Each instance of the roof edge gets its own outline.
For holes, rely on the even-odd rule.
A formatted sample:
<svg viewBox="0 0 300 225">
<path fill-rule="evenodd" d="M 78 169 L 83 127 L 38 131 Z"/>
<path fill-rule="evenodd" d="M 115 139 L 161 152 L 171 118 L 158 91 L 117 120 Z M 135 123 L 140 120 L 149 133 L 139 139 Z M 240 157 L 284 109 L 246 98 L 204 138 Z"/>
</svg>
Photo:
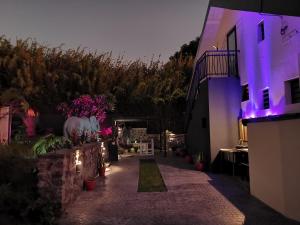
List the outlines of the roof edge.
<svg viewBox="0 0 300 225">
<path fill-rule="evenodd" d="M 209 0 L 209 2 L 207 10 L 200 37 L 197 51 L 199 50 L 200 44 L 202 40 L 203 33 L 205 29 L 209 12 L 211 7 L 215 7 L 234 10 L 248 11 L 253 12 L 272 14 L 277 15 L 296 16 L 300 16 L 300 0 L 285 0 L 283 8 L 282 5 L 282 0 L 271 0 L 273 1 L 265 0 L 252 0 L 248 1 L 234 0 Z M 192 83 L 194 77 L 195 63 L 194 65 L 193 72 L 187 93 L 186 100 L 188 100 Z M 197 55 L 196 58 L 197 60 Z"/>
<path fill-rule="evenodd" d="M 200 47 L 200 44 L 202 40 L 203 35 L 206 25 L 209 14 L 209 13 L 211 6 L 211 0 L 210 0 L 206 11 L 205 20 L 204 20 L 201 32 L 199 39 L 197 51 L 195 58 L 195 62 L 194 63 L 192 75 L 189 86 L 186 98 L 186 102 L 187 101 L 190 94 L 191 89 L 193 80 L 194 80 L 195 70 L 196 63 L 198 59 L 197 58 L 197 54 Z"/>
<path fill-rule="evenodd" d="M 284 3 L 284 7 L 282 0 L 253 0 L 249 1 L 233 0 L 210 0 L 210 4 L 208 4 L 212 7 L 217 7 L 235 10 L 249 11 L 261 13 L 273 14 L 277 15 L 296 16 L 300 16 L 300 1 L 298 0 L 285 0 Z"/>
</svg>

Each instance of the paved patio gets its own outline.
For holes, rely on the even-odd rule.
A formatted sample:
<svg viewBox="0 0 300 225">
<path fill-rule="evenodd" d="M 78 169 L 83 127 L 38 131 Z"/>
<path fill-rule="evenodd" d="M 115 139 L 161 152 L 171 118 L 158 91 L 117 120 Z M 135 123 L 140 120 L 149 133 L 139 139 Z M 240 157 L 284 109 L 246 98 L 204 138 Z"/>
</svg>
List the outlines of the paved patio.
<svg viewBox="0 0 300 225">
<path fill-rule="evenodd" d="M 139 165 L 138 157 L 131 157 L 125 158 L 111 166 L 111 170 L 105 179 L 98 179 L 97 187 L 95 191 L 91 192 L 83 192 L 74 204 L 70 206 L 59 222 L 62 225 L 165 225 L 259 225 L 299 225 L 299 223 L 289 220 L 274 211 L 251 196 L 232 178 L 222 175 L 208 174 L 195 171 L 180 158 L 169 156 L 167 158 L 157 157 L 160 170 L 168 190 L 167 192 L 155 193 L 137 193 Z"/>
</svg>

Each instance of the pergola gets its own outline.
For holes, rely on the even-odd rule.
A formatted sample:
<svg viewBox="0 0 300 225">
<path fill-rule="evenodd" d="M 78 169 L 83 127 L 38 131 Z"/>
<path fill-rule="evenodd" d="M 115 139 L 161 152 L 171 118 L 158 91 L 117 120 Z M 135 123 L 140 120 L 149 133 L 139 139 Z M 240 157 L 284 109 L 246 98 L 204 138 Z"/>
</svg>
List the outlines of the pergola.
<svg viewBox="0 0 300 225">
<path fill-rule="evenodd" d="M 145 123 L 146 125 L 147 131 L 149 128 L 149 123 L 154 122 L 158 123 L 159 125 L 159 126 L 160 142 L 161 150 L 164 150 L 166 156 L 166 141 L 162 142 L 162 123 L 160 118 L 154 117 L 132 117 L 122 116 L 120 117 L 116 117 L 112 119 L 114 126 L 114 132 L 116 132 L 116 128 L 121 124 L 126 124 L 131 123 L 129 124 L 138 123 Z"/>
</svg>

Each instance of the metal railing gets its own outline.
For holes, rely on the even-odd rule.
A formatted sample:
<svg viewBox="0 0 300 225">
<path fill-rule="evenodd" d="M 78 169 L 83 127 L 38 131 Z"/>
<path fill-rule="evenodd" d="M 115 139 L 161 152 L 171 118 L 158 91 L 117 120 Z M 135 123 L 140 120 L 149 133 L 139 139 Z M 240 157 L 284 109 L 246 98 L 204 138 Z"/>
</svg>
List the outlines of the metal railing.
<svg viewBox="0 0 300 225">
<path fill-rule="evenodd" d="M 234 50 L 217 50 L 213 51 L 205 51 L 202 55 L 197 61 L 196 65 L 188 94 L 187 103 L 187 108 L 186 112 L 189 120 L 189 117 L 194 104 L 200 82 L 208 78 L 228 77 L 231 76 L 239 76 L 238 71 L 238 62 L 237 53 L 240 51 Z"/>
</svg>

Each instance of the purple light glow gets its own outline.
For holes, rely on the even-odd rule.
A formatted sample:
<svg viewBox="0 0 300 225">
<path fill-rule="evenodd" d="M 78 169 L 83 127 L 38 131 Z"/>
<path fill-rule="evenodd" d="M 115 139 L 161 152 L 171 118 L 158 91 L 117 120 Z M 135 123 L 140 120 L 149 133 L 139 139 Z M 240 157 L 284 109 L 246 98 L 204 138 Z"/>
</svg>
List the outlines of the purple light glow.
<svg viewBox="0 0 300 225">
<path fill-rule="evenodd" d="M 243 27 L 247 27 L 247 29 L 243 29 L 236 31 L 242 33 L 238 37 L 240 45 L 242 50 L 243 48 L 243 53 L 241 53 L 239 63 L 240 72 L 245 76 L 246 80 L 242 81 L 248 83 L 250 101 L 244 103 L 244 108 L 242 105 L 243 116 L 246 118 L 255 118 L 256 104 L 255 105 L 256 100 L 256 96 L 254 91 L 256 88 L 255 76 L 260 73 L 260 69 L 256 66 L 259 56 L 257 48 L 253 48 L 253 46 L 257 45 L 257 40 L 256 33 L 257 35 L 257 30 L 255 26 L 253 26 L 253 16 L 257 17 L 258 14 L 255 14 L 247 12 L 240 12 L 241 16 L 243 19 Z M 261 21 L 261 16 L 260 18 L 258 21 Z"/>
<path fill-rule="evenodd" d="M 238 44 L 243 51 L 241 51 L 240 60 L 239 62 L 242 76 L 240 80 L 244 83 L 248 83 L 249 93 L 249 100 L 246 102 L 242 102 L 242 112 L 243 118 L 249 119 L 252 118 L 265 117 L 277 115 L 283 113 L 285 105 L 282 99 L 277 103 L 275 103 L 273 97 L 275 97 L 272 89 L 273 87 L 270 82 L 274 72 L 271 67 L 271 66 L 274 61 L 274 53 L 272 47 L 274 48 L 274 38 L 266 35 L 264 41 L 258 41 L 257 37 L 258 29 L 257 31 L 258 25 L 263 20 L 265 24 L 265 32 L 268 33 L 274 32 L 273 21 L 273 17 L 262 15 L 257 13 L 247 12 L 239 12 L 242 19 L 243 17 L 243 25 L 236 31 L 241 34 L 238 37 Z M 269 89 L 269 97 L 270 109 L 263 109 L 263 90 Z"/>
<path fill-rule="evenodd" d="M 256 115 L 253 111 L 250 115 L 250 118 L 256 118 Z"/>
<path fill-rule="evenodd" d="M 243 118 L 248 119 L 252 119 L 260 117 L 271 116 L 273 116 L 274 115 L 271 110 L 268 110 L 263 113 L 259 111 L 255 111 L 257 112 L 253 111 L 249 112 L 249 114 L 244 114 Z"/>
<path fill-rule="evenodd" d="M 271 116 L 279 115 L 284 113 L 284 101 L 283 97 L 279 103 L 275 105 L 271 98 L 270 101 L 270 108 L 268 109 L 260 109 L 254 106 L 257 106 L 253 103 L 252 103 L 251 99 L 244 105 L 242 113 L 243 117 L 247 119 L 252 118 L 264 117 Z"/>
<path fill-rule="evenodd" d="M 275 110 L 267 109 L 269 110 L 261 110 L 255 111 L 251 111 L 247 113 L 244 113 L 243 116 L 244 119 L 252 119 L 256 118 L 263 117 L 275 116 L 280 114 L 282 113 L 280 113 Z"/>
<path fill-rule="evenodd" d="M 272 110 L 266 110 L 266 112 L 265 116 L 272 116 L 273 115 L 271 111 Z"/>
</svg>

